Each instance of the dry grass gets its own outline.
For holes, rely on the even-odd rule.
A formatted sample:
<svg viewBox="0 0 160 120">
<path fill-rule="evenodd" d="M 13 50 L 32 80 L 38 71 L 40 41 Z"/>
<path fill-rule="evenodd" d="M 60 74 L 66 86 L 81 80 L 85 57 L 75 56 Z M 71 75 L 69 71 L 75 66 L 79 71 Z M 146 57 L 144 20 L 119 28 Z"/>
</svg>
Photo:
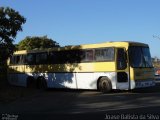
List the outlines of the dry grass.
<svg viewBox="0 0 160 120">
<path fill-rule="evenodd" d="M 160 68 L 160 64 L 158 63 L 153 63 L 154 67 L 159 68 Z"/>
</svg>

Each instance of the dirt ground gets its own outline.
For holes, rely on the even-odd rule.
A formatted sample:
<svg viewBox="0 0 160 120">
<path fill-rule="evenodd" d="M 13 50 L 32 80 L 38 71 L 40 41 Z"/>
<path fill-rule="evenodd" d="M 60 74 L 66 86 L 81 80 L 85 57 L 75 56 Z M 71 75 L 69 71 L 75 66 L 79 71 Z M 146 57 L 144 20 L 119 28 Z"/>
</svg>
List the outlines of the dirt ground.
<svg viewBox="0 0 160 120">
<path fill-rule="evenodd" d="M 40 90 L 32 88 L 29 88 L 21 87 L 8 85 L 10 84 L 5 80 L 0 80 L 0 103 L 6 104 L 19 98 L 25 97 L 26 96 L 30 96 L 35 94 Z"/>
<path fill-rule="evenodd" d="M 34 88 L 28 88 L 15 86 L 9 85 L 9 83 L 5 80 L 0 80 L 0 104 L 6 104 L 16 100 L 20 98 L 26 97 L 29 96 L 33 96 L 40 93 L 40 92 L 44 92 L 44 90 L 42 90 Z M 160 87 L 159 88 L 160 84 L 160 80 L 158 80 L 157 85 L 159 87 L 152 88 L 152 90 L 150 89 L 149 88 L 148 92 L 156 91 L 159 91 Z"/>
</svg>

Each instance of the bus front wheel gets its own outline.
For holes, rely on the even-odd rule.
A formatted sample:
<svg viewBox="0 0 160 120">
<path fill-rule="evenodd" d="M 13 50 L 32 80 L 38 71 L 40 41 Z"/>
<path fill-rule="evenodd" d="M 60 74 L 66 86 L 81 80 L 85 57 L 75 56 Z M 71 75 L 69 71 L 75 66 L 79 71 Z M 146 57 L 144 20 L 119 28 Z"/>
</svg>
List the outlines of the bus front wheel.
<svg viewBox="0 0 160 120">
<path fill-rule="evenodd" d="M 108 78 L 104 77 L 100 78 L 100 80 L 98 82 L 98 90 L 104 93 L 106 93 L 111 92 L 112 88 L 111 82 Z"/>
</svg>

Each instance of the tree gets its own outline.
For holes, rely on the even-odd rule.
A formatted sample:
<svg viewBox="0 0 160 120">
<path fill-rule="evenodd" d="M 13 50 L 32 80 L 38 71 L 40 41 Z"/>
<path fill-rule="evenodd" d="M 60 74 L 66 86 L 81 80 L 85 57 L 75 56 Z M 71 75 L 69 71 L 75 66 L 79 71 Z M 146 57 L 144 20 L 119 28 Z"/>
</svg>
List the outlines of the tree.
<svg viewBox="0 0 160 120">
<path fill-rule="evenodd" d="M 48 36 L 37 37 L 39 36 L 31 37 L 27 36 L 25 39 L 19 42 L 17 47 L 19 51 L 20 50 L 28 50 L 39 49 L 43 49 L 57 47 L 61 47 L 58 45 L 60 44 L 55 41 L 49 38 L 46 37 Z"/>
<path fill-rule="evenodd" d="M 14 52 L 15 48 L 15 46 L 13 44 L 14 40 L 16 37 L 18 31 L 22 31 L 22 23 L 23 25 L 26 21 L 27 20 L 16 11 L 11 8 L 7 7 L 6 8 L 4 7 L 0 7 L 0 61 L 4 61 Z"/>
</svg>

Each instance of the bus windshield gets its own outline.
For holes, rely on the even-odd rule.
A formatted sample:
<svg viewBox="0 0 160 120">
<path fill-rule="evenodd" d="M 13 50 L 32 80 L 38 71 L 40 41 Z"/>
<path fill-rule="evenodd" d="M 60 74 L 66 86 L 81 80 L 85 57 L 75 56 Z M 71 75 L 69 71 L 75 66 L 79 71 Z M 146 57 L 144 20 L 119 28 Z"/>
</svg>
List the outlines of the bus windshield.
<svg viewBox="0 0 160 120">
<path fill-rule="evenodd" d="M 141 68 L 153 67 L 151 59 L 150 50 L 149 52 L 149 47 L 144 47 L 136 46 L 133 46 L 129 47 L 129 55 L 130 63 L 132 67 L 143 67 Z"/>
</svg>

